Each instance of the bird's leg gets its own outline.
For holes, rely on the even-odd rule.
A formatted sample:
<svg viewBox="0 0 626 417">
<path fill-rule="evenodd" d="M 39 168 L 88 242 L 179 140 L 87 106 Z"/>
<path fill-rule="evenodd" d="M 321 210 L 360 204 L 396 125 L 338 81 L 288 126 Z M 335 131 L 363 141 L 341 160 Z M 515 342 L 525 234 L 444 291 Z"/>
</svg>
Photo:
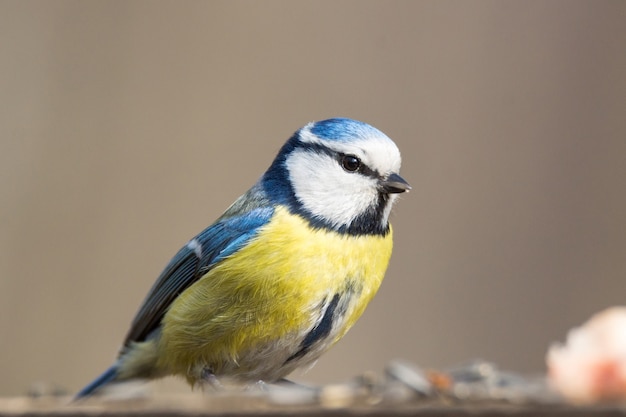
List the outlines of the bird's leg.
<svg viewBox="0 0 626 417">
<path fill-rule="evenodd" d="M 206 387 L 205 386 L 217 391 L 223 389 L 223 386 L 218 379 L 211 369 L 206 367 L 202 369 L 200 377 L 202 388 Z"/>
</svg>

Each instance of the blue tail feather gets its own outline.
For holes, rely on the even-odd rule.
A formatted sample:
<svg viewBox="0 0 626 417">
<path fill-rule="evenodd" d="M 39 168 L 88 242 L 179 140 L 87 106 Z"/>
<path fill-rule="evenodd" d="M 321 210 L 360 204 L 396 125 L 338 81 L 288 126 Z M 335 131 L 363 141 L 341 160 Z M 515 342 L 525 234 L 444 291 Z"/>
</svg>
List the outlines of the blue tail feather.
<svg viewBox="0 0 626 417">
<path fill-rule="evenodd" d="M 117 376 L 117 366 L 113 365 L 93 381 L 76 394 L 75 399 L 80 399 L 89 396 L 102 387 L 111 382 L 115 380 Z"/>
</svg>

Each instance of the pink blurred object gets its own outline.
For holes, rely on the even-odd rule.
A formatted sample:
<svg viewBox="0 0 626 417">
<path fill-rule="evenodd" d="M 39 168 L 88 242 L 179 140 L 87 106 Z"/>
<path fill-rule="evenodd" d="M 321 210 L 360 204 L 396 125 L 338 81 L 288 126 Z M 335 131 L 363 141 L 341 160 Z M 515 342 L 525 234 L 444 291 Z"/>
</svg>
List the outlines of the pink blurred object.
<svg viewBox="0 0 626 417">
<path fill-rule="evenodd" d="M 548 375 L 551 385 L 565 397 L 570 400 L 577 403 L 590 403 L 602 401 L 621 401 L 626 400 L 626 307 L 612 307 L 595 315 L 581 327 L 570 330 L 565 344 L 555 344 L 551 346 L 547 354 Z"/>
</svg>

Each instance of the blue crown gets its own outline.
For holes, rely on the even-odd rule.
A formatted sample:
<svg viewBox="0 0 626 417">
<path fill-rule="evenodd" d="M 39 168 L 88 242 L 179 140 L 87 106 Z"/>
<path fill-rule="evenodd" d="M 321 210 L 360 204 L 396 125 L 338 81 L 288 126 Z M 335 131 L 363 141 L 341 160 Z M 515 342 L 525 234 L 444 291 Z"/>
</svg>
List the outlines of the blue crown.
<svg viewBox="0 0 626 417">
<path fill-rule="evenodd" d="M 360 139 L 365 137 L 378 136 L 386 137 L 382 132 L 370 125 L 359 121 L 346 118 L 334 118 L 316 122 L 310 126 L 310 132 L 321 139 L 348 142 Z"/>
</svg>

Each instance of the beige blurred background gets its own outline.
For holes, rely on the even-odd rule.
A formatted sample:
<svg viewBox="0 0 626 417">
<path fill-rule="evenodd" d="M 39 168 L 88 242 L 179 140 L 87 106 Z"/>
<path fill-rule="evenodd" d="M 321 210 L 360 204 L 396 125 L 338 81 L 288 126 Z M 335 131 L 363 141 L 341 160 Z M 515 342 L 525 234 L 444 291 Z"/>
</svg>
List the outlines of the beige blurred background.
<svg viewBox="0 0 626 417">
<path fill-rule="evenodd" d="M 305 122 L 343 115 L 374 124 L 395 140 L 403 153 L 403 175 L 415 188 L 397 205 L 393 219 L 397 238 L 392 263 L 380 293 L 355 328 L 307 374 L 296 376 L 300 381 L 339 382 L 370 369 L 379 373 L 392 358 L 405 358 L 425 367 L 449 367 L 477 357 L 491 360 L 508 370 L 541 373 L 548 344 L 564 338 L 567 330 L 608 305 L 624 304 L 626 289 L 626 1 L 528 1 L 316 2 L 0 1 L 0 376 L 0 396 L 24 393 L 33 382 L 48 381 L 74 391 L 109 366 L 137 308 L 158 273 L 180 246 L 212 221 L 259 177 L 285 139 Z"/>
</svg>

